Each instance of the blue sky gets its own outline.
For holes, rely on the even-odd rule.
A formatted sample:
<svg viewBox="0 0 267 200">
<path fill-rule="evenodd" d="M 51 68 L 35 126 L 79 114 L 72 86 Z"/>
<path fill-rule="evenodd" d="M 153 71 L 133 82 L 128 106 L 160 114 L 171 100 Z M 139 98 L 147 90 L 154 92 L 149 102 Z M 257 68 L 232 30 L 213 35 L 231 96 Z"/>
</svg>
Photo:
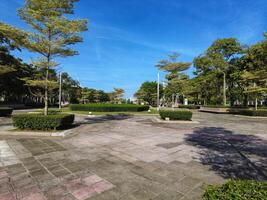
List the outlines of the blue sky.
<svg viewBox="0 0 267 200">
<path fill-rule="evenodd" d="M 155 64 L 172 52 L 180 52 L 180 61 L 192 61 L 194 57 L 202 53 L 216 38 L 235 37 L 245 44 L 251 44 L 263 39 L 262 33 L 267 31 L 267 0 L 166 0 L 81 0 L 76 4 L 75 11 L 75 16 L 79 18 L 87 18 L 89 21 L 89 30 L 82 34 L 84 38 L 84 42 L 74 47 L 81 53 L 77 56 L 67 58 L 63 60 L 59 59 L 61 63 L 60 70 L 68 72 L 72 77 L 80 81 L 81 85 L 93 88 L 102 89 L 106 91 L 110 91 L 115 87 L 124 88 L 126 92 L 126 97 L 131 97 L 141 84 L 142 82 L 147 81 L 156 80 L 157 69 L 155 68 Z M 25 29 L 29 29 L 16 15 L 16 10 L 23 5 L 23 0 L 0 0 L 0 21 L 2 21 Z M 36 56 L 24 50 L 21 52 L 16 52 L 16 56 L 22 57 L 25 62 L 29 62 Z M 187 72 L 192 75 L 193 67 Z M 161 79 L 164 80 L 164 74 L 161 72 Z"/>
</svg>

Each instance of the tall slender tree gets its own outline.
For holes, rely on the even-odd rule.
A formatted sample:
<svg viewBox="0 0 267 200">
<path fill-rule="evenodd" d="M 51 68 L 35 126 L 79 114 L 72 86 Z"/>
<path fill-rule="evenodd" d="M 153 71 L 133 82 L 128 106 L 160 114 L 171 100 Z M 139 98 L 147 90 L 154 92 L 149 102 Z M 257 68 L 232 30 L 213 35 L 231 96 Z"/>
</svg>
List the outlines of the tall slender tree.
<svg viewBox="0 0 267 200">
<path fill-rule="evenodd" d="M 225 38 L 223 39 L 219 39 L 214 42 L 207 50 L 204 54 L 196 58 L 194 61 L 195 66 L 197 67 L 199 71 L 216 71 L 221 74 L 223 75 L 223 103 L 225 106 L 227 101 L 226 94 L 227 82 L 226 77 L 228 72 L 231 67 L 235 66 L 231 65 L 232 61 L 238 57 L 243 53 L 243 48 L 239 42 L 234 38 Z"/>
<path fill-rule="evenodd" d="M 45 70 L 45 76 L 37 80 L 27 80 L 27 84 L 30 86 L 37 86 L 43 88 L 44 92 L 44 100 L 45 104 L 44 113 L 46 116 L 48 112 L 48 97 L 50 88 L 55 88 L 57 83 L 55 81 L 51 81 L 49 73 L 51 68 L 54 68 L 60 64 L 55 61 L 55 57 L 64 57 L 76 55 L 78 52 L 72 49 L 70 46 L 82 41 L 80 33 L 87 30 L 87 20 L 72 19 L 68 16 L 74 13 L 74 3 L 79 1 L 77 0 L 26 0 L 25 6 L 18 10 L 18 14 L 22 20 L 26 22 L 33 30 L 32 32 L 27 32 L 3 23 L 0 24 L 0 32 L 20 46 L 40 55 L 40 56 L 32 62 L 37 67 Z"/>
<path fill-rule="evenodd" d="M 181 56 L 177 53 L 174 53 L 170 55 L 169 54 L 168 59 L 160 60 L 156 65 L 156 67 L 160 70 L 167 72 L 166 79 L 167 79 L 167 83 L 166 87 L 164 91 L 164 95 L 166 99 L 166 100 L 170 101 L 175 94 L 176 98 L 177 98 L 177 93 L 179 93 L 182 97 L 184 94 L 184 88 L 189 78 L 188 76 L 184 74 L 185 69 L 186 70 L 190 68 L 191 63 L 178 61 L 178 57 Z M 177 102 L 178 98 L 174 101 Z"/>
</svg>

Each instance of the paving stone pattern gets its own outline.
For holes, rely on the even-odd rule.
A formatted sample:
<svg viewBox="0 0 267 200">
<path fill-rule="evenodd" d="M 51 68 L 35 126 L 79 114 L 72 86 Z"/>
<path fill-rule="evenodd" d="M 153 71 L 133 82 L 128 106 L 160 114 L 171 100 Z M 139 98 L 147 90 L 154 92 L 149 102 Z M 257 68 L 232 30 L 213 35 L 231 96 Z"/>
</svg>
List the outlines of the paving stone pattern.
<svg viewBox="0 0 267 200">
<path fill-rule="evenodd" d="M 0 137 L 0 200 L 58 200 L 62 199 L 69 200 L 139 200 L 153 199 L 152 200 L 200 199 L 206 186 L 210 184 L 222 184 L 229 178 L 234 178 L 262 180 L 267 180 L 267 156 L 266 141 L 267 119 L 240 118 L 230 115 L 215 115 L 199 113 L 194 114 L 195 120 L 201 121 L 197 124 L 173 124 L 155 123 L 152 118 L 143 116 L 118 118 L 114 117 L 77 118 L 81 125 L 75 129 L 78 133 L 73 136 L 64 139 L 54 138 L 36 138 Z"/>
</svg>

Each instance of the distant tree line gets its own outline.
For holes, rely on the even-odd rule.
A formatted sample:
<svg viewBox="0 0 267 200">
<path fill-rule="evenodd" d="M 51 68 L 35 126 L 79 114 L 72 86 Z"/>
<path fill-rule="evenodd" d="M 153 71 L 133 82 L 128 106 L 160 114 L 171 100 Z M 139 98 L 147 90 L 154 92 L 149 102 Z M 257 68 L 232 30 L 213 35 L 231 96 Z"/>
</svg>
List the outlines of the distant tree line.
<svg viewBox="0 0 267 200">
<path fill-rule="evenodd" d="M 167 103 L 179 102 L 183 103 L 186 97 L 191 104 L 206 105 L 227 105 L 232 106 L 236 105 L 243 106 L 248 106 L 249 101 L 257 108 L 259 102 L 266 102 L 267 94 L 267 33 L 265 33 L 263 40 L 250 46 L 243 45 L 236 38 L 226 38 L 217 40 L 202 54 L 196 57 L 192 63 L 186 62 L 181 62 L 177 61 L 179 54 L 175 53 L 171 55 L 166 59 L 159 61 L 156 67 L 166 72 L 166 85 L 163 91 L 162 98 Z M 143 100 L 152 105 L 155 105 L 156 97 L 150 94 L 156 94 L 156 85 L 152 91 L 147 87 L 144 91 L 144 87 L 149 84 L 146 81 L 135 94 L 138 100 Z M 192 64 L 195 68 L 194 75 L 191 79 L 185 72 Z M 157 83 L 149 82 L 155 85 Z M 153 100 L 150 99 L 152 96 Z"/>
</svg>

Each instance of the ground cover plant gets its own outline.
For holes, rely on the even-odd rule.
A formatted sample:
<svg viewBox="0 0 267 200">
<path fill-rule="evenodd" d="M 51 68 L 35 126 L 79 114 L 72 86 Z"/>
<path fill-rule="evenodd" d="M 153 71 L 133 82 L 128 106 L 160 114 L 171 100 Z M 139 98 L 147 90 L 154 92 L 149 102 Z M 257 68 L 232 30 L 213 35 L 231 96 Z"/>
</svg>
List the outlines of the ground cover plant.
<svg viewBox="0 0 267 200">
<path fill-rule="evenodd" d="M 203 200 L 262 200 L 267 199 L 267 182 L 259 182 L 252 180 L 231 180 L 226 183 L 220 186 L 209 186 L 206 190 L 203 196 Z"/>
<path fill-rule="evenodd" d="M 160 110 L 160 112 L 159 113 L 161 118 L 164 119 L 169 118 L 171 120 L 191 120 L 192 116 L 192 112 L 187 110 L 177 110 L 173 111 L 169 110 Z"/>
<path fill-rule="evenodd" d="M 53 115 L 33 114 L 20 114 L 12 116 L 13 126 L 20 129 L 39 130 L 52 130 L 63 129 L 69 127 L 74 121 L 74 115 L 72 114 L 59 114 Z"/>
<path fill-rule="evenodd" d="M 101 112 L 138 112 L 145 111 L 149 110 L 149 106 L 144 105 L 126 104 L 73 104 L 69 106 L 69 107 L 71 111 L 82 111 Z"/>
</svg>

